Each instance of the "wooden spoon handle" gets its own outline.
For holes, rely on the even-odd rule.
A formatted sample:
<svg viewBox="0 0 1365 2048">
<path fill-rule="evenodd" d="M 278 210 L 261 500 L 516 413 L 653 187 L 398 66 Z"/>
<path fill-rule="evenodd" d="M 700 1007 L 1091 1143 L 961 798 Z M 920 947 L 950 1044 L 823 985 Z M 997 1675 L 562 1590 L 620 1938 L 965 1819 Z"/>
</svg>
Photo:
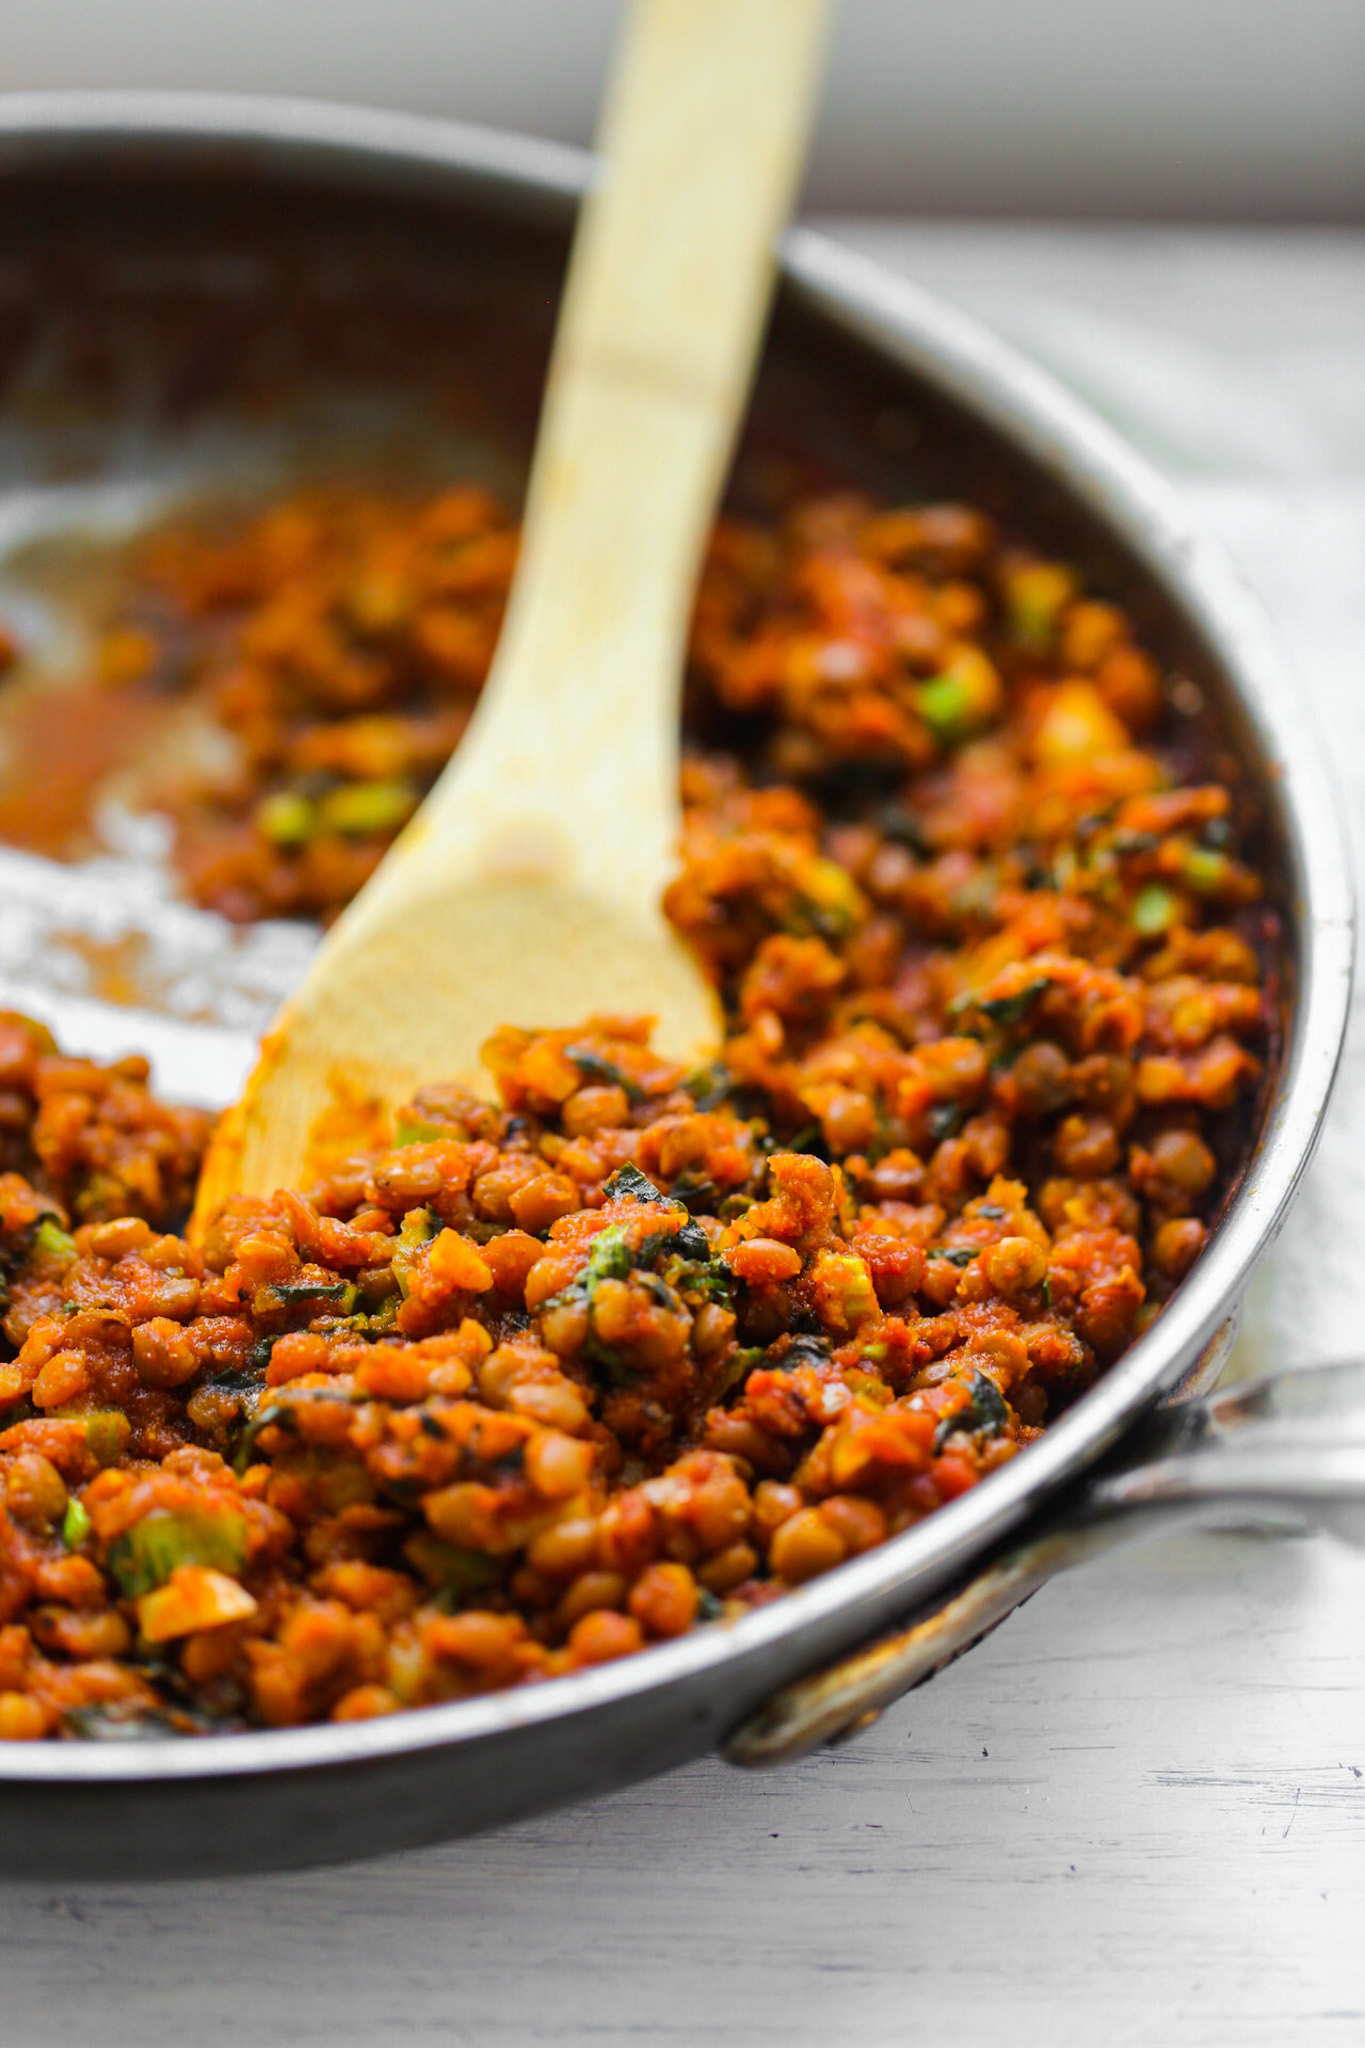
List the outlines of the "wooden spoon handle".
<svg viewBox="0 0 1365 2048">
<path fill-rule="evenodd" d="M 688 620 L 702 550 L 748 390 L 774 272 L 774 250 L 801 164 L 830 0 L 636 0 L 601 128 L 605 161 L 575 241 L 531 478 L 520 563 L 491 681 L 461 750 L 360 902 L 378 910 L 391 885 L 416 884 L 405 859 L 491 874 L 550 875 L 652 917 L 676 858 L 679 689 Z"/>
</svg>

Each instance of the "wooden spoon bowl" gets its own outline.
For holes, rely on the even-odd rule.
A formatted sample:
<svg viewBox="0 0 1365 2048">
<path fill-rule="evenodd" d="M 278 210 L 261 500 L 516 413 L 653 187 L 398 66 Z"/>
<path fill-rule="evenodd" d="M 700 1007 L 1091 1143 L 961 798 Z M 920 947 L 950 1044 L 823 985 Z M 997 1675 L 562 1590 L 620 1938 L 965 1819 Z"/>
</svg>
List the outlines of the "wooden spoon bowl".
<svg viewBox="0 0 1365 2048">
<path fill-rule="evenodd" d="M 383 864 L 335 926 L 267 1038 L 242 1101 L 223 1118 L 202 1174 L 194 1227 L 201 1232 L 233 1192 L 262 1195 L 308 1176 L 310 1161 L 351 1117 L 392 1111 L 421 1083 L 451 1079 L 486 1088 L 479 1052 L 498 1025 L 568 1026 L 600 1013 L 650 1015 L 665 1054 L 698 1062 L 717 1050 L 723 1025 L 716 995 L 662 914 L 661 896 L 677 859 L 679 702 L 687 623 L 700 560 L 750 383 L 771 291 L 774 246 L 800 166 L 829 0 L 638 0 L 608 100 L 601 138 L 604 168 L 576 236 L 533 465 L 519 566 L 491 677 L 463 746 Z"/>
</svg>

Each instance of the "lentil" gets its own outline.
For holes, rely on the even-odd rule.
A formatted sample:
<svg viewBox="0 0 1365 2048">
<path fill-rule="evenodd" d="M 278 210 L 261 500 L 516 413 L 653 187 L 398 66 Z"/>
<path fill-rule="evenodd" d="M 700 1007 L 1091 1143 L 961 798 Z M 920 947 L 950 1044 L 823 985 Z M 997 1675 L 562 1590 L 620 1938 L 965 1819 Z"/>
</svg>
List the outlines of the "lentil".
<svg viewBox="0 0 1365 2048">
<path fill-rule="evenodd" d="M 957 505 L 887 508 L 842 495 L 798 503 L 779 526 L 718 528 L 692 622 L 684 859 L 666 906 L 721 988 L 729 1023 L 720 1061 L 689 1075 L 654 1052 L 643 1020 L 595 1017 L 571 1031 L 501 1030 L 487 1048 L 497 1104 L 436 1083 L 313 1188 L 230 1204 L 200 1247 L 179 1239 L 207 1122 L 152 1098 L 145 1062 L 66 1060 L 39 1025 L 0 1016 L 0 1738 L 29 1739 L 129 1721 L 182 1731 L 364 1718 L 568 1673 L 740 1613 L 906 1530 L 1016 1455 L 1120 1354 L 1196 1259 L 1236 1173 L 1252 1093 L 1273 1053 L 1274 920 L 1239 845 L 1226 778 L 1198 781 L 1166 732 L 1163 676 L 1122 612 L 1064 565 L 1002 545 L 982 514 Z M 224 538 L 183 527 L 148 544 L 101 669 L 110 688 L 198 688 L 240 747 L 232 775 L 171 800 L 189 891 L 232 917 L 336 912 L 362 882 L 458 741 L 486 672 L 516 551 L 515 526 L 484 493 L 460 489 L 415 507 L 351 495 L 278 504 Z"/>
</svg>

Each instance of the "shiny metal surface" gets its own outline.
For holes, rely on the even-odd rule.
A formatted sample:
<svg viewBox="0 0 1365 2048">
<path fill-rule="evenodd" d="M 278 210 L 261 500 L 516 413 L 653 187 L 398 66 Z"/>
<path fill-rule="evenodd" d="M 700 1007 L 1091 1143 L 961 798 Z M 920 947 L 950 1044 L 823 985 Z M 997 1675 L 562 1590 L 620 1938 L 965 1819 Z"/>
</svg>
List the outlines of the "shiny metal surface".
<svg viewBox="0 0 1365 2048">
<path fill-rule="evenodd" d="M 1072 1491 L 1042 1531 L 1010 1545 L 954 1595 L 906 1627 L 827 1670 L 783 1689 L 727 1740 L 727 1759 L 747 1768 L 768 1768 L 857 1733 L 897 1699 L 963 1654 L 1056 1573 L 1073 1568 L 1119 1543 L 1158 1533 L 1176 1522 L 1283 1530 L 1322 1529 L 1355 1546 L 1365 1546 L 1365 1362 L 1355 1360 L 1272 1376 L 1164 1408 L 1137 1426 L 1100 1468 Z"/>
<path fill-rule="evenodd" d="M 1252 1161 L 1204 1257 L 1152 1330 L 1030 1453 L 907 1534 L 734 1625 L 711 1628 L 625 1661 L 538 1687 L 371 1722 L 170 1742 L 13 1745 L 0 1758 L 0 1867 L 30 1874 L 162 1874 L 310 1863 L 440 1838 L 624 1783 L 714 1748 L 777 1691 L 898 1623 L 992 1554 L 1186 1373 L 1227 1315 L 1284 1214 L 1316 1139 L 1344 1032 L 1352 959 L 1352 893 L 1334 806 L 1297 698 L 1258 608 L 1147 467 L 1085 409 L 967 319 L 803 229 L 783 249 L 788 302 L 862 353 L 869 373 L 982 424 L 1025 489 L 1051 495 L 1077 529 L 1122 560 L 1133 583 L 1185 633 L 1259 780 L 1285 877 L 1295 982 L 1283 1065 Z M 63 165 L 96 179 L 129 160 L 172 176 L 207 153 L 270 191 L 304 178 L 338 192 L 418 192 L 462 208 L 566 221 L 589 166 L 572 152 L 421 120 L 296 104 L 157 95 L 0 98 L 0 175 Z M 164 1032 L 192 1071 L 204 1041 L 198 1027 L 164 1021 Z M 121 1028 L 119 1018 L 84 1016 L 87 1027 Z"/>
</svg>

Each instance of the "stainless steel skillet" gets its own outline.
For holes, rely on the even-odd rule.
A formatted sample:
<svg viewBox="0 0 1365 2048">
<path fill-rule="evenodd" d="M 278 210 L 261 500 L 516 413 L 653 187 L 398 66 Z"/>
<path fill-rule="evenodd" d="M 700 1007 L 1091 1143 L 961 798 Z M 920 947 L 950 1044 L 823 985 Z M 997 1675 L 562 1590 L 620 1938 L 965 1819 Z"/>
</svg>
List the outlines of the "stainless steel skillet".
<svg viewBox="0 0 1365 2048">
<path fill-rule="evenodd" d="M 1285 933 L 1283 1041 L 1232 1197 L 1204 1257 L 1150 1333 L 1030 1452 L 917 1529 L 746 1619 L 547 1686 L 368 1723 L 179 1741 L 10 1746 L 0 1757 L 0 1868 L 22 1875 L 169 1875 L 316 1862 L 436 1839 L 622 1784 L 720 1746 L 741 1762 L 771 1761 L 854 1725 L 979 1635 L 1056 1567 L 1137 1517 L 1135 1505 L 1204 1512 L 1215 1502 L 1281 1514 L 1358 1497 L 1363 1481 L 1341 1420 L 1362 1410 L 1357 1376 L 1318 1374 L 1178 1421 L 1150 1416 L 1161 1397 L 1207 1384 L 1251 1268 L 1279 1225 L 1317 1136 L 1344 1030 L 1351 969 L 1352 893 L 1336 815 L 1296 698 L 1257 609 L 1159 483 L 1101 424 L 969 321 L 810 233 L 796 232 L 785 246 L 785 284 L 735 490 L 759 502 L 792 480 L 852 481 L 897 494 L 950 489 L 1077 560 L 1128 604 L 1178 680 L 1172 709 L 1213 753 L 1277 875 Z M 331 471 L 437 474 L 458 456 L 516 483 L 583 158 L 541 145 L 402 117 L 256 100 L 81 95 L 0 100 L 0 348 L 13 368 L 0 403 L 0 541 L 67 521 L 132 522 L 178 494 Z M 104 869 L 73 887 L 70 871 L 34 862 L 0 871 L 26 918 L 0 916 L 0 988 L 93 1050 L 153 1049 L 164 1086 L 221 1101 L 234 1092 L 265 970 L 215 928 Z M 101 945 L 137 936 L 157 972 L 132 1008 L 62 965 L 69 923 L 99 908 Z M 190 954 L 203 966 L 199 1022 L 173 968 Z M 279 934 L 273 970 L 291 972 L 299 935 Z"/>
</svg>

